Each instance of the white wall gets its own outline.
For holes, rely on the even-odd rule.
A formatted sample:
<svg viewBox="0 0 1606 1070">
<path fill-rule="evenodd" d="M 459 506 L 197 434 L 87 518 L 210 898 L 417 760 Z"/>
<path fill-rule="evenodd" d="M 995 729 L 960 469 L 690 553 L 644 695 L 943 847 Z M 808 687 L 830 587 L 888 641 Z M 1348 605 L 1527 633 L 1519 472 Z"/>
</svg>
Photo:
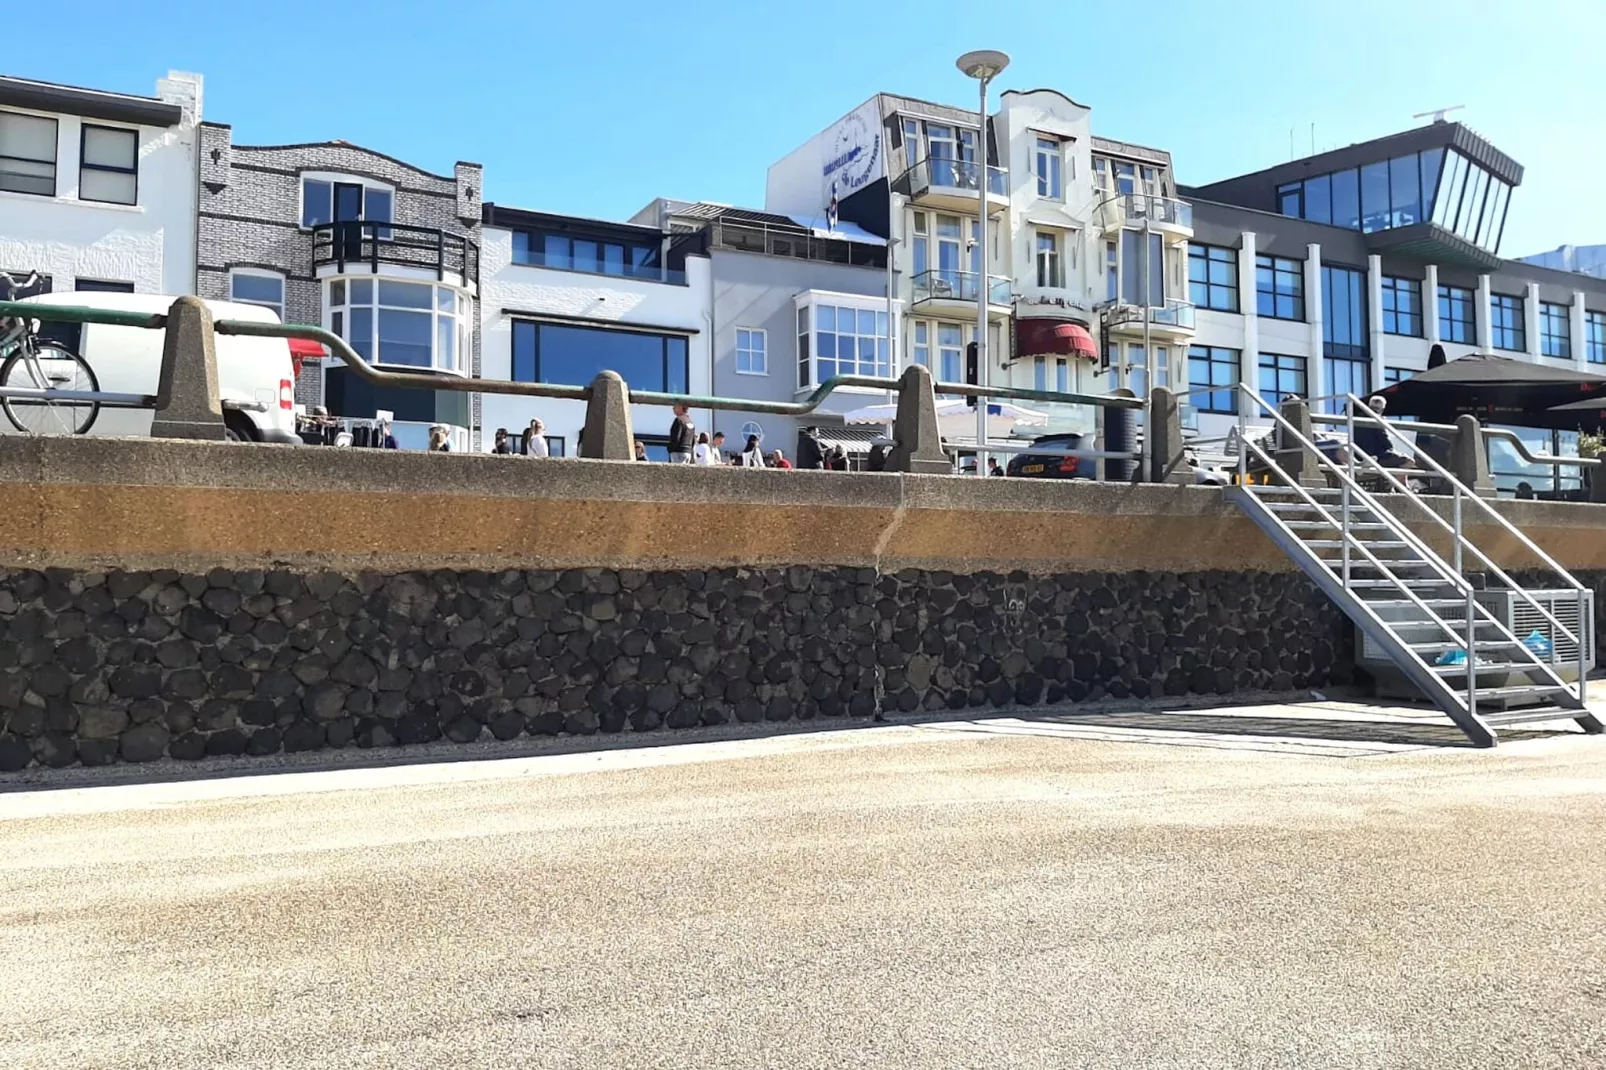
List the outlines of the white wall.
<svg viewBox="0 0 1606 1070">
<path fill-rule="evenodd" d="M 765 206 L 767 211 L 816 218 L 824 217 L 834 187 L 839 201 L 886 174 L 886 147 L 879 98 L 874 96 L 768 168 Z"/>
<path fill-rule="evenodd" d="M 511 379 L 512 317 L 504 309 L 625 324 L 647 324 L 693 331 L 688 340 L 688 387 L 691 394 L 711 393 L 709 318 L 711 286 L 710 261 L 705 257 L 688 257 L 686 264 L 687 285 L 588 274 L 512 263 L 512 231 L 486 227 L 482 235 L 480 314 L 482 329 L 482 376 L 487 379 Z M 482 402 L 482 449 L 491 450 L 497 427 L 521 432 L 533 417 L 543 419 L 547 434 L 564 436 L 569 455 L 577 455 L 578 432 L 585 422 L 585 402 L 485 393 Z M 631 410 L 636 435 L 665 435 L 674 416 L 668 407 L 636 405 Z M 707 409 L 692 412 L 699 430 L 710 429 L 712 416 Z"/>
<path fill-rule="evenodd" d="M 79 278 L 133 283 L 137 292 L 174 295 L 193 294 L 195 289 L 196 127 L 201 117 L 202 78 L 198 75 L 173 72 L 156 84 L 159 98 L 185 107 L 182 123 L 172 128 L 139 127 L 139 164 L 137 205 L 102 204 L 78 199 L 82 123 L 118 127 L 123 124 L 54 113 L 9 109 L 58 119 L 56 197 L 0 191 L 0 268 L 16 274 L 36 269 L 52 277 L 53 291 L 71 291 Z"/>
</svg>

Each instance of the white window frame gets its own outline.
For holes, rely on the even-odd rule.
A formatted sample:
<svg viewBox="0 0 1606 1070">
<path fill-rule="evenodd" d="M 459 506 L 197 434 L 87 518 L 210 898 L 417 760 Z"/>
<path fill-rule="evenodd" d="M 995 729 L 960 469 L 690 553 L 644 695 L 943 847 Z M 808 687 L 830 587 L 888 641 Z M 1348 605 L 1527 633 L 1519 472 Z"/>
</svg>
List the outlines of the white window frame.
<svg viewBox="0 0 1606 1070">
<path fill-rule="evenodd" d="M 746 439 L 753 434 L 757 436 L 761 445 L 763 441 L 765 434 L 763 427 L 755 421 L 747 421 L 742 427 L 740 432 L 742 449 L 745 449 Z"/>
<path fill-rule="evenodd" d="M 32 197 L 56 197 L 60 192 L 61 170 L 61 121 L 55 116 L 10 109 L 4 109 L 0 115 L 50 123 L 53 132 L 52 143 L 52 154 L 49 162 L 51 169 L 51 189 L 49 193 L 38 193 L 30 191 L 8 189 L 3 192 Z M 40 165 L 45 164 L 44 160 L 31 157 L 13 157 L 18 161 Z M 38 178 L 43 176 L 29 176 Z"/>
<path fill-rule="evenodd" d="M 313 225 L 306 224 L 306 184 L 312 180 L 330 184 L 330 196 L 329 215 L 333 222 L 333 187 L 335 183 L 363 186 L 364 191 L 363 198 L 363 222 L 395 223 L 397 190 L 393 184 L 363 176 L 336 172 L 314 171 L 303 171 L 297 175 L 297 226 L 304 231 L 310 231 Z M 367 219 L 368 199 L 370 189 L 388 193 L 390 197 L 390 218 L 382 220 L 371 220 Z M 388 240 L 392 234 L 387 229 L 380 232 L 380 240 Z"/>
<path fill-rule="evenodd" d="M 889 335 L 890 331 L 885 300 L 858 295 L 821 290 L 809 290 L 798 294 L 794 303 L 799 323 L 798 338 L 798 392 L 806 391 L 820 384 L 816 336 L 819 332 L 819 308 L 825 306 L 854 313 L 855 321 L 860 313 L 869 313 L 874 315 L 876 335 L 862 335 L 855 329 L 849 337 L 859 338 L 872 337 L 877 339 L 874 373 L 891 377 L 896 367 L 896 358 L 890 349 Z M 866 374 L 861 368 L 849 371 L 838 370 L 836 374 Z M 854 364 L 859 361 L 856 341 Z M 840 335 L 844 333 L 833 328 L 832 333 Z"/>
<path fill-rule="evenodd" d="M 1066 284 L 1066 279 L 1061 248 L 1062 240 L 1060 232 L 1052 229 L 1036 228 L 1034 232 L 1033 248 L 1036 273 L 1036 283 L 1039 288 L 1062 289 Z M 1044 238 L 1051 242 L 1051 248 L 1044 249 Z M 1045 276 L 1045 266 L 1048 270 Z"/>
<path fill-rule="evenodd" d="M 767 330 L 763 328 L 736 327 L 735 370 L 737 374 L 759 376 L 768 376 L 767 351 Z M 748 367 L 743 367 L 744 354 L 748 360 Z M 756 347 L 752 344 L 754 340 L 758 341 Z"/>
<path fill-rule="evenodd" d="M 1037 197 L 1063 202 L 1065 194 L 1065 182 L 1064 178 L 1065 164 L 1064 140 L 1036 132 L 1033 149 L 1033 172 L 1037 182 Z"/>
<path fill-rule="evenodd" d="M 266 269 L 241 267 L 229 269 L 229 302 L 254 305 L 275 311 L 281 323 L 287 322 L 285 316 L 285 292 L 286 278 L 285 274 Z M 238 277 L 263 278 L 278 281 L 280 289 L 280 299 L 276 304 L 254 299 L 235 297 L 233 280 Z"/>
<path fill-rule="evenodd" d="M 324 279 L 322 295 L 325 327 L 345 340 L 361 353 L 351 337 L 351 312 L 354 307 L 371 309 L 369 352 L 363 356 L 370 362 L 392 368 L 443 372 L 463 376 L 470 375 L 472 355 L 466 347 L 471 339 L 471 332 L 464 329 L 477 313 L 471 297 L 465 291 L 443 283 L 410 279 L 397 279 L 365 274 Z M 430 315 L 430 365 L 422 366 L 383 361 L 380 346 L 380 319 L 382 311 L 400 311 Z M 425 287 L 431 291 L 431 303 L 428 309 L 384 303 L 380 300 L 380 282 Z M 449 322 L 453 348 L 452 361 L 448 364 L 441 359 L 441 327 Z M 370 302 L 356 305 L 352 301 L 352 285 L 371 283 L 373 296 Z M 441 307 L 441 291 L 451 292 L 454 298 L 450 311 Z M 344 299 L 342 303 L 333 302 L 333 289 L 337 284 L 343 286 Z M 334 323 L 337 315 L 341 317 L 339 327 Z"/>
</svg>

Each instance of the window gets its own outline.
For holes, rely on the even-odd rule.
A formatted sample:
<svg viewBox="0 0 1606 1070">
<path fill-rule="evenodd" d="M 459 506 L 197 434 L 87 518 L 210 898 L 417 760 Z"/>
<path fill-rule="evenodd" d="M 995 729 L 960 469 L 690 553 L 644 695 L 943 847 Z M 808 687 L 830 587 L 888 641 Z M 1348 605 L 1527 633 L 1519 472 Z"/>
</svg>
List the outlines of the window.
<svg viewBox="0 0 1606 1070">
<path fill-rule="evenodd" d="M 757 375 L 767 375 L 767 333 L 764 329 L 738 328 L 736 347 L 736 372 L 740 374 Z"/>
<path fill-rule="evenodd" d="M 1322 326 L 1324 355 L 1341 359 L 1363 359 L 1368 351 L 1368 331 L 1364 273 L 1360 270 L 1324 264 L 1321 269 L 1323 292 L 1323 313 Z"/>
<path fill-rule="evenodd" d="M 1122 233 L 1124 268 L 1122 299 L 1125 304 L 1164 307 L 1165 262 L 1161 234 L 1150 232 L 1146 250 L 1142 231 L 1125 229 Z"/>
<path fill-rule="evenodd" d="M 79 197 L 83 200 L 130 205 L 137 204 L 138 131 L 83 124 L 82 133 Z"/>
<path fill-rule="evenodd" d="M 1384 386 L 1391 385 L 1412 377 L 1418 373 L 1416 370 L 1396 367 L 1384 367 Z"/>
<path fill-rule="evenodd" d="M 1268 256 L 1257 256 L 1257 306 L 1259 315 L 1274 318 L 1293 320 L 1305 320 L 1303 288 L 1304 265 L 1302 261 Z"/>
<path fill-rule="evenodd" d="M 1585 312 L 1586 339 L 1586 361 L 1592 364 L 1606 364 L 1606 313 L 1591 311 Z"/>
<path fill-rule="evenodd" d="M 800 310 L 799 387 L 806 388 L 822 383 L 837 375 L 889 376 L 891 372 L 887 315 L 884 309 L 878 311 L 830 304 L 813 304 L 812 309 L 812 345 L 809 335 L 807 309 Z"/>
<path fill-rule="evenodd" d="M 230 300 L 269 308 L 276 313 L 280 321 L 284 322 L 284 279 L 278 275 L 237 270 L 230 274 Z"/>
<path fill-rule="evenodd" d="M 1119 261 L 1116 243 L 1112 241 L 1106 241 L 1105 246 L 1106 299 L 1113 302 L 1119 298 Z"/>
<path fill-rule="evenodd" d="M 515 231 L 512 236 L 513 245 L 512 258 L 514 263 L 588 273 L 654 280 L 662 279 L 660 264 L 661 247 L 657 243 L 637 242 L 602 236 L 595 237 L 536 231 Z"/>
<path fill-rule="evenodd" d="M 1263 398 L 1272 404 L 1278 404 L 1290 397 L 1308 397 L 1306 378 L 1306 363 L 1303 357 L 1265 353 L 1261 353 L 1258 358 L 1259 390 Z"/>
<path fill-rule="evenodd" d="M 757 438 L 761 443 L 764 437 L 764 430 L 759 423 L 752 421 L 747 421 L 742 427 L 740 433 L 741 437 L 740 442 L 743 449 L 748 438 L 752 437 Z"/>
<path fill-rule="evenodd" d="M 1384 276 L 1381 281 L 1382 288 L 1383 328 L 1386 333 L 1423 338 L 1424 332 L 1422 301 L 1422 284 L 1420 280 Z"/>
<path fill-rule="evenodd" d="M 1338 397 L 1349 393 L 1365 399 L 1369 392 L 1369 360 L 1332 357 L 1325 357 L 1323 366 L 1324 386 L 1323 393 L 1330 399 L 1322 408 L 1331 413 L 1343 412 L 1343 403 Z"/>
<path fill-rule="evenodd" d="M 53 280 L 51 275 L 40 275 L 38 281 L 33 285 L 16 291 L 14 299 L 21 300 L 35 295 L 53 293 Z M 4 269 L 7 274 L 19 279 L 24 278 L 30 273 L 30 269 Z"/>
<path fill-rule="evenodd" d="M 1433 213 L 1444 150 L 1435 148 L 1279 186 L 1276 191 L 1275 207 L 1281 214 L 1355 230 L 1376 231 L 1426 222 Z"/>
<path fill-rule="evenodd" d="M 1035 170 L 1038 196 L 1053 199 L 1059 199 L 1063 196 L 1062 173 L 1063 149 L 1061 141 L 1043 137 L 1037 137 L 1035 143 Z"/>
<path fill-rule="evenodd" d="M 1506 350 L 1526 351 L 1526 342 L 1524 316 L 1524 300 L 1521 296 L 1495 294 L 1490 297 L 1490 316 L 1491 342 L 1494 347 Z"/>
<path fill-rule="evenodd" d="M 1065 282 L 1061 266 L 1058 234 L 1051 231 L 1037 230 L 1036 235 L 1036 252 L 1037 286 L 1047 288 L 1062 288 Z"/>
<path fill-rule="evenodd" d="M 307 177 L 302 182 L 302 226 L 309 227 L 335 222 L 394 222 L 394 192 L 387 188 L 368 185 L 356 178 L 348 181 Z M 386 229 L 377 234 L 381 240 L 389 240 L 392 234 Z"/>
<path fill-rule="evenodd" d="M 544 436 L 548 451 L 548 456 L 560 458 L 566 456 L 566 441 L 564 436 L 546 435 Z"/>
<path fill-rule="evenodd" d="M 932 370 L 935 377 L 935 371 L 932 367 L 930 352 L 930 323 L 923 321 L 915 321 L 911 335 L 911 361 Z"/>
<path fill-rule="evenodd" d="M 49 118 L 0 111 L 0 190 L 54 196 L 56 190 L 57 120 Z"/>
<path fill-rule="evenodd" d="M 449 287 L 379 279 L 361 278 L 330 280 L 326 303 L 332 332 L 346 339 L 355 351 L 372 362 L 466 373 L 469 363 L 472 313 L 470 300 Z"/>
<path fill-rule="evenodd" d="M 1196 345 L 1189 348 L 1189 388 L 1212 387 L 1227 388 L 1197 395 L 1197 408 L 1202 412 L 1236 414 L 1235 388 L 1240 378 L 1240 351 L 1217 347 Z"/>
<path fill-rule="evenodd" d="M 74 289 L 78 292 L 106 292 L 129 293 L 135 292 L 135 287 L 132 282 L 78 278 L 75 282 Z"/>
<path fill-rule="evenodd" d="M 1572 352 L 1570 326 L 1570 306 L 1540 301 L 1541 351 L 1542 356 L 1572 359 Z"/>
<path fill-rule="evenodd" d="M 1196 244 L 1189 244 L 1189 280 L 1190 300 L 1198 307 L 1238 313 L 1238 264 L 1237 251 L 1229 248 Z"/>
<path fill-rule="evenodd" d="M 1048 391 L 1048 358 L 1038 355 L 1034 360 L 1034 368 L 1033 389 L 1041 391 Z"/>
<path fill-rule="evenodd" d="M 1441 340 L 1449 343 L 1475 344 L 1476 331 L 1473 290 L 1444 284 L 1438 287 L 1439 317 L 1439 331 Z"/>
<path fill-rule="evenodd" d="M 965 326 L 953 323 L 939 323 L 937 327 L 939 368 L 935 370 L 937 380 L 943 382 L 963 382 L 965 378 L 963 356 Z"/>
<path fill-rule="evenodd" d="M 615 371 L 634 389 L 686 394 L 688 387 L 688 341 L 686 336 L 517 320 L 513 324 L 512 357 L 512 378 L 517 381 L 578 385 L 588 385 L 602 371 Z"/>
</svg>

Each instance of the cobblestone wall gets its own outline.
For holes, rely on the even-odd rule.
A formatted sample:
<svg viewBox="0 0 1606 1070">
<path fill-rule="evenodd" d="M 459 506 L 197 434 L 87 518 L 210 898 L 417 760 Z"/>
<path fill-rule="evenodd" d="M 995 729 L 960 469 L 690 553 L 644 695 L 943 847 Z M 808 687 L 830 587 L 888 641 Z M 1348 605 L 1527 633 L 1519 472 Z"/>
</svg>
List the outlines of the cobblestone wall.
<svg viewBox="0 0 1606 1070">
<path fill-rule="evenodd" d="M 727 723 L 869 717 L 875 713 L 1004 708 L 1117 697 L 1303 688 L 1348 680 L 1352 656 L 1348 625 L 1301 576 L 1283 573 L 1085 573 L 1053 577 L 793 567 L 788 569 L 654 572 L 620 570 L 311 574 L 280 571 L 144 572 L 13 571 L 0 573 L 0 769 L 308 750 L 680 728 Z"/>
</svg>

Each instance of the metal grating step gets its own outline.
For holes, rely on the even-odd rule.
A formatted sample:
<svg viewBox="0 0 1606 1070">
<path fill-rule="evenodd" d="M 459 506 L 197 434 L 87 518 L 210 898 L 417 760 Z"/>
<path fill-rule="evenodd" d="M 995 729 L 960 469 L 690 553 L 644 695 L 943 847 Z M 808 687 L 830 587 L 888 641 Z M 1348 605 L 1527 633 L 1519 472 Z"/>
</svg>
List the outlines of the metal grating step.
<svg viewBox="0 0 1606 1070">
<path fill-rule="evenodd" d="M 1330 531 L 1342 531 L 1341 522 L 1336 520 L 1291 520 L 1283 522 L 1291 529 L 1310 529 Z M 1348 527 L 1351 532 L 1367 530 L 1378 530 L 1391 531 L 1396 530 L 1390 525 L 1379 522 L 1356 522 L 1352 521 Z"/>
<path fill-rule="evenodd" d="M 1475 696 L 1478 702 L 1493 701 L 1533 696 L 1571 692 L 1571 688 L 1564 684 L 1532 684 L 1501 687 L 1476 689 Z"/>
<path fill-rule="evenodd" d="M 1441 654 L 1449 651 L 1465 649 L 1465 642 L 1436 641 L 1430 642 L 1405 644 L 1412 652 L 1422 655 Z M 1476 641 L 1473 646 L 1475 652 L 1489 652 L 1512 649 L 1522 646 L 1519 642 L 1507 640 Z"/>
<path fill-rule="evenodd" d="M 1578 709 L 1550 706 L 1536 708 L 1530 707 L 1512 711 L 1483 713 L 1479 715 L 1485 722 L 1494 727 L 1505 727 L 1519 724 L 1576 719 L 1582 713 Z"/>
<path fill-rule="evenodd" d="M 1485 662 L 1476 664 L 1474 675 L 1479 676 L 1487 674 L 1524 672 L 1537 670 L 1538 666 L 1532 662 L 1517 663 L 1513 662 Z M 1429 665 L 1430 670 L 1444 676 L 1452 676 L 1464 678 L 1466 674 L 1465 664 L 1443 665 Z"/>
</svg>

